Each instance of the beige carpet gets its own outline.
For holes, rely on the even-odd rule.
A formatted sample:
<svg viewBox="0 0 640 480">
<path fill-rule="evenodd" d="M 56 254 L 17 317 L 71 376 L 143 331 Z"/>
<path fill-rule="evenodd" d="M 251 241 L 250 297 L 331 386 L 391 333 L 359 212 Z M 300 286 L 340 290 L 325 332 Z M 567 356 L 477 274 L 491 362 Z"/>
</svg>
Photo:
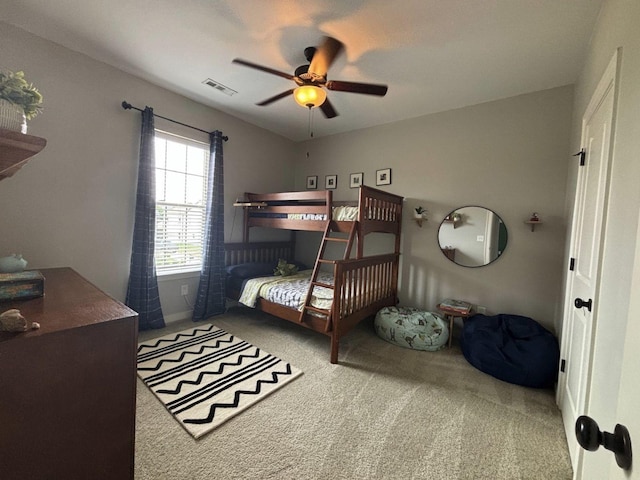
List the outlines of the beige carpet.
<svg viewBox="0 0 640 480">
<path fill-rule="evenodd" d="M 477 370 L 466 362 L 454 340 L 453 348 L 432 353 L 404 349 L 385 342 L 375 335 L 371 322 L 362 324 L 341 342 L 339 366 L 329 364 L 329 338 L 298 326 L 248 309 L 234 308 L 227 315 L 215 317 L 211 323 L 260 347 L 299 367 L 305 374 L 199 440 L 195 440 L 183 430 L 148 389 L 139 380 L 136 441 L 136 479 L 434 479 L 505 480 L 522 479 L 569 480 L 572 475 L 561 419 L 552 391 L 529 389 L 499 381 Z M 192 322 L 180 322 L 162 330 L 140 333 L 140 341 L 188 328 Z"/>
</svg>

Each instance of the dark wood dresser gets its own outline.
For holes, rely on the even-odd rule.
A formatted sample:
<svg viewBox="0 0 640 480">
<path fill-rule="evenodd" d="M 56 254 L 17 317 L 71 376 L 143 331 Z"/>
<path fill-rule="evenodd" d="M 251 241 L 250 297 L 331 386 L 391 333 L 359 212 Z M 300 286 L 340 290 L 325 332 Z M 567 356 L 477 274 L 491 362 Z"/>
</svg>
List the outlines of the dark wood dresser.
<svg viewBox="0 0 640 480">
<path fill-rule="evenodd" d="M 134 460 L 136 381 L 137 313 L 102 292 L 70 268 L 40 269 L 45 278 L 45 297 L 29 300 L 0 302 L 0 312 L 17 307 L 27 320 L 40 323 L 41 328 L 23 333 L 0 332 L 0 479 L 5 480 L 58 479 L 63 480 L 134 479 Z"/>
</svg>

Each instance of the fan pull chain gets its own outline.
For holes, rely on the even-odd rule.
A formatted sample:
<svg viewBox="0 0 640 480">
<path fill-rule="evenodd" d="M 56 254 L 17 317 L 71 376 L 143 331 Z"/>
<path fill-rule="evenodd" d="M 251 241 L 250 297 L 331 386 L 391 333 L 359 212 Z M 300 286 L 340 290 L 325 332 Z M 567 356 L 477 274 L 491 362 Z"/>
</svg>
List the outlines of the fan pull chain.
<svg viewBox="0 0 640 480">
<path fill-rule="evenodd" d="M 313 109 L 311 105 L 308 106 L 309 111 L 308 126 L 309 135 L 312 139 L 313 137 Z"/>
</svg>

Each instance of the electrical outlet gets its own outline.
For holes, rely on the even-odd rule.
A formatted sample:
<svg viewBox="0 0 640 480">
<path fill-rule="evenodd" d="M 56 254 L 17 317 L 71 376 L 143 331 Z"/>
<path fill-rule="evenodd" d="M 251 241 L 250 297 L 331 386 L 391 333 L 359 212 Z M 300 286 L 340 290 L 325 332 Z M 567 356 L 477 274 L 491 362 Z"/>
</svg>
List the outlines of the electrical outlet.
<svg viewBox="0 0 640 480">
<path fill-rule="evenodd" d="M 187 284 L 183 285 L 181 285 L 181 295 L 184 296 L 185 296 L 189 294 L 189 285 Z"/>
<path fill-rule="evenodd" d="M 477 305 L 475 309 L 477 313 L 482 314 L 486 314 L 487 310 L 488 309 L 484 306 Z"/>
</svg>

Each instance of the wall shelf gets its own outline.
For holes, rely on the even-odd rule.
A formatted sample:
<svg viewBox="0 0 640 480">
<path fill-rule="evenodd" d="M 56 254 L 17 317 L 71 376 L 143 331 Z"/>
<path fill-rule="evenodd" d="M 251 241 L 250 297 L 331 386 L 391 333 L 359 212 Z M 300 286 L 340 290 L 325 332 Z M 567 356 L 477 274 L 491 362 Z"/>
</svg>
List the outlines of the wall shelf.
<svg viewBox="0 0 640 480">
<path fill-rule="evenodd" d="M 414 212 L 413 215 L 413 219 L 420 228 L 422 227 L 423 223 L 427 221 L 426 214 L 426 210 L 421 213 Z"/>
<path fill-rule="evenodd" d="M 45 147 L 47 142 L 44 138 L 23 134 L 19 132 L 0 128 L 0 180 L 10 177 L 14 174 L 28 162 L 30 158 L 38 153 Z"/>
<path fill-rule="evenodd" d="M 531 227 L 531 231 L 534 232 L 535 230 L 535 226 L 544 223 L 541 221 L 533 221 L 529 220 L 524 222 L 525 224 L 529 224 Z"/>
</svg>

